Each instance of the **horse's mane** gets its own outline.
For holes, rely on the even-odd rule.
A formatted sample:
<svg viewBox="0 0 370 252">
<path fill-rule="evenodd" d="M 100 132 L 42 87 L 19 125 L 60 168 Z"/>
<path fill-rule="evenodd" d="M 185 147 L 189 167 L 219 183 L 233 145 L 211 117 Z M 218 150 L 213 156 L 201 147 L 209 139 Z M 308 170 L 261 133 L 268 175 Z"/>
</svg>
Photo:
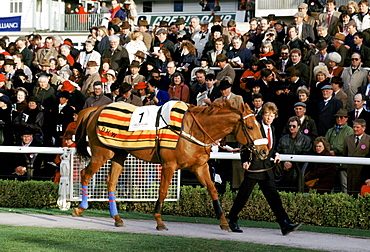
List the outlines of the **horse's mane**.
<svg viewBox="0 0 370 252">
<path fill-rule="evenodd" d="M 206 116 L 215 115 L 221 112 L 222 111 L 228 112 L 232 111 L 236 113 L 240 113 L 240 110 L 237 108 L 231 105 L 230 102 L 225 102 L 221 103 L 213 103 L 209 106 L 195 106 L 193 105 L 189 106 L 189 111 L 195 114 L 198 114 L 198 116 Z"/>
</svg>

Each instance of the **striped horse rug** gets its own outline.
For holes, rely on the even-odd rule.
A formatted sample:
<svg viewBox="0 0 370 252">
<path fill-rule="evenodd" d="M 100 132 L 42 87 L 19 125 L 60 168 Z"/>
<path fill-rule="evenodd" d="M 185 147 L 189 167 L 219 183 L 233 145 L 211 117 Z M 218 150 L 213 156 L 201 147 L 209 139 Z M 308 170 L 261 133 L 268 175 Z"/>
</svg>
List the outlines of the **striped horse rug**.
<svg viewBox="0 0 370 252">
<path fill-rule="evenodd" d="M 158 133 L 159 143 L 161 148 L 175 149 L 182 129 L 182 120 L 188 107 L 185 103 L 176 101 L 170 101 L 163 105 L 161 109 L 157 106 L 151 106 L 137 107 L 124 102 L 111 103 L 102 110 L 97 123 L 97 131 L 98 139 L 105 145 L 111 147 L 132 150 L 150 148 L 154 148 L 156 136 Z M 161 111 L 162 113 L 159 119 L 160 123 L 158 129 L 155 128 L 155 123 L 157 116 Z M 132 130 L 132 128 L 137 129 L 139 124 L 144 126 L 144 130 Z M 140 116 L 134 118 L 134 124 L 131 119 L 135 113 Z M 133 113 L 139 108 L 139 112 Z M 145 119 L 148 121 L 141 121 Z"/>
</svg>

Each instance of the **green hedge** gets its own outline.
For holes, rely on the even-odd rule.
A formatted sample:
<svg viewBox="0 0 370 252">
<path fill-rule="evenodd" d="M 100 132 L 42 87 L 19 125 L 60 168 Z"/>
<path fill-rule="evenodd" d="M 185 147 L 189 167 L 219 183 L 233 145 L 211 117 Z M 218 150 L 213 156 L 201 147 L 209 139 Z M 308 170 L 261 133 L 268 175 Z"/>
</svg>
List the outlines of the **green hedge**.
<svg viewBox="0 0 370 252">
<path fill-rule="evenodd" d="M 370 218 L 368 217 L 370 206 L 370 197 L 364 197 L 354 198 L 341 193 L 320 195 L 314 192 L 301 194 L 281 192 L 280 194 L 285 208 L 292 221 L 319 226 L 326 226 L 351 228 L 370 229 Z M 24 182 L 14 181 L 0 180 L 0 207 L 28 208 L 51 208 L 56 207 L 56 200 L 58 196 L 58 185 L 51 182 L 28 181 Z M 181 186 L 181 199 L 176 202 L 165 202 L 163 210 L 163 214 L 168 215 L 172 215 L 215 218 L 211 200 L 206 189 L 201 187 Z M 260 190 L 255 188 L 246 206 L 240 214 L 240 219 L 256 221 L 263 221 L 274 222 L 275 218 L 272 212 Z M 135 211 L 143 213 L 153 213 L 155 202 L 118 202 L 118 206 L 120 210 L 131 211 Z M 219 197 L 226 216 L 231 208 L 236 194 L 227 185 L 226 192 Z M 108 202 L 89 202 L 90 208 L 109 210 Z M 72 206 L 77 206 L 78 202 L 73 202 Z"/>
</svg>

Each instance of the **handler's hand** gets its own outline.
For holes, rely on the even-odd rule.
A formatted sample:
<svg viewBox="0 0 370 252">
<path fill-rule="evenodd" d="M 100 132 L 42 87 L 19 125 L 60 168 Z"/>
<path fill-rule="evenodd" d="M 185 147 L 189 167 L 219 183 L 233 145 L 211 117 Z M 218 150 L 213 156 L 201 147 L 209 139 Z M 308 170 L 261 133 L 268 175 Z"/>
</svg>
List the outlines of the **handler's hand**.
<svg viewBox="0 0 370 252">
<path fill-rule="evenodd" d="M 280 155 L 276 155 L 274 161 L 274 163 L 280 163 L 281 160 Z"/>
<path fill-rule="evenodd" d="M 251 164 L 251 162 L 244 162 L 243 165 L 243 169 L 248 170 Z"/>
<path fill-rule="evenodd" d="M 292 168 L 292 163 L 290 162 L 284 162 L 284 166 L 285 170 L 290 170 L 288 169 Z"/>
</svg>

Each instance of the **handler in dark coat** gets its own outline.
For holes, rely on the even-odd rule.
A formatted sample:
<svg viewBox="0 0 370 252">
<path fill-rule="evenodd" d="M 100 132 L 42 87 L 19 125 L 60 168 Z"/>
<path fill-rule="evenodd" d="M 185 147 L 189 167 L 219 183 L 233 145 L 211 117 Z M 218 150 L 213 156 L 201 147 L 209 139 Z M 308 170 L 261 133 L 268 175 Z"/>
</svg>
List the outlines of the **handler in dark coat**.
<svg viewBox="0 0 370 252">
<path fill-rule="evenodd" d="M 245 172 L 244 180 L 241 185 L 236 198 L 228 216 L 230 229 L 234 232 L 244 232 L 239 227 L 237 223 L 239 213 L 244 207 L 256 183 L 258 184 L 276 217 L 281 229 L 282 234 L 286 235 L 293 231 L 297 230 L 302 224 L 291 224 L 288 216 L 284 208 L 283 208 L 279 193 L 277 192 L 272 169 L 268 169 L 272 167 L 270 159 L 274 157 L 274 163 L 280 162 L 280 155 L 275 151 L 276 141 L 274 135 L 274 128 L 271 124 L 277 115 L 278 109 L 274 103 L 268 102 L 262 107 L 262 122 L 260 127 L 262 135 L 268 139 L 268 147 L 270 151 L 268 157 L 264 160 L 259 160 L 254 154 L 251 161 L 249 158 L 251 153 L 247 150 L 242 151 L 241 158 Z"/>
</svg>

